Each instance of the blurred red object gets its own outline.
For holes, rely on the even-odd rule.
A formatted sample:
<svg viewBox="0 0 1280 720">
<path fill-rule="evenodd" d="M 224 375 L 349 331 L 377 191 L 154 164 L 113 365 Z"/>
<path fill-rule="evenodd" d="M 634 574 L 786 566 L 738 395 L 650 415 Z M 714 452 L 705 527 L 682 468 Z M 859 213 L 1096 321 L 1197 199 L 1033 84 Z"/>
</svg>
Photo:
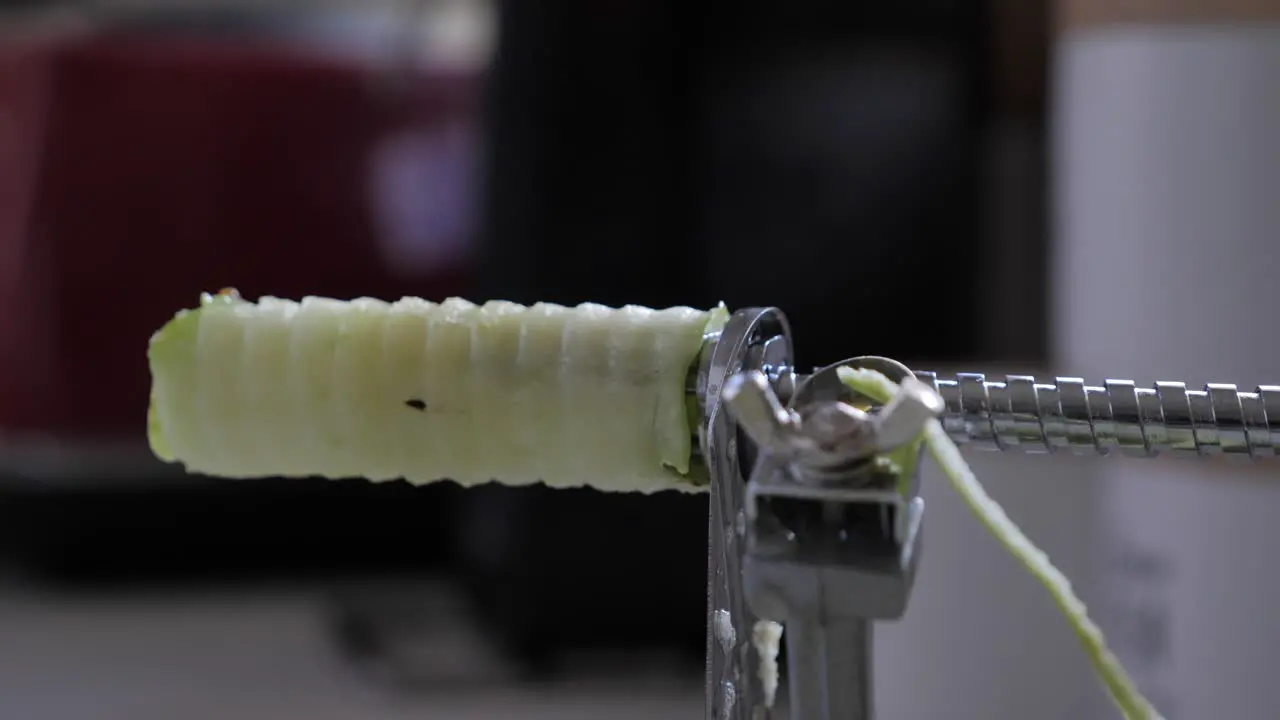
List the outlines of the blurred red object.
<svg viewBox="0 0 1280 720">
<path fill-rule="evenodd" d="M 41 434 L 67 440 L 143 439 L 149 382 L 145 353 L 148 337 L 179 309 L 195 305 L 199 292 L 233 285 L 248 297 L 322 295 L 338 297 L 466 294 L 471 148 L 478 88 L 477 73 L 434 71 L 395 76 L 356 60 L 347 62 L 299 50 L 224 41 L 78 37 L 0 52 L 0 435 Z"/>
</svg>

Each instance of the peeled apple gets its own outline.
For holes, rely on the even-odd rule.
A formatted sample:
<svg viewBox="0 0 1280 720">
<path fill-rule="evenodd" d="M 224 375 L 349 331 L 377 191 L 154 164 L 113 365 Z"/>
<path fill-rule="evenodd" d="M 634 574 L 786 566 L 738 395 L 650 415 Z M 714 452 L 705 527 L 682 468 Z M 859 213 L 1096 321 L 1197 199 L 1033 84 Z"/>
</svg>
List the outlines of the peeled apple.
<svg viewBox="0 0 1280 720">
<path fill-rule="evenodd" d="M 151 337 L 148 355 L 152 379 L 147 435 L 153 452 L 163 460 L 182 464 L 190 472 L 229 478 L 280 476 L 364 477 L 376 481 L 403 478 L 415 484 L 447 479 L 466 486 L 495 481 L 511 485 L 588 486 L 615 491 L 697 490 L 700 483 L 689 474 L 694 429 L 687 415 L 686 381 L 707 333 L 720 330 L 729 315 L 723 307 L 705 311 L 684 307 L 657 310 L 639 307 L 521 305 L 497 301 L 479 305 L 456 298 L 437 303 L 409 297 L 392 303 L 366 298 L 344 301 L 309 296 L 300 302 L 267 297 L 248 303 L 232 290 L 202 297 L 200 308 L 182 311 Z"/>
</svg>

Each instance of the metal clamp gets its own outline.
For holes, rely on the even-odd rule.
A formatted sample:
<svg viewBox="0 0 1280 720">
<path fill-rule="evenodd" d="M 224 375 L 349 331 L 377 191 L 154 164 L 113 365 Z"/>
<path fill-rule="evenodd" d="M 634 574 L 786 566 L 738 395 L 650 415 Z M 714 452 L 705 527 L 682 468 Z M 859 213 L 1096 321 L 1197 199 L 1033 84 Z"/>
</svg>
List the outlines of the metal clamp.
<svg viewBox="0 0 1280 720">
<path fill-rule="evenodd" d="M 870 657 L 871 621 L 900 618 L 906 610 L 920 556 L 923 510 L 917 470 L 919 451 L 912 443 L 929 417 L 938 417 L 954 442 L 982 449 L 1028 452 L 1259 458 L 1280 455 L 1280 386 L 1264 386 L 1240 393 L 1234 385 L 1209 384 L 1201 392 L 1171 381 L 1143 389 L 1124 379 L 1091 386 L 1076 377 L 1043 382 L 1024 376 L 1008 376 L 1003 383 L 973 372 L 946 379 L 878 357 L 854 358 L 803 376 L 793 373 L 790 333 L 782 313 L 772 308 L 736 312 L 721 334 L 706 341 L 695 384 L 703 421 L 700 427 L 702 454 L 711 481 L 707 704 L 707 720 L 763 720 L 771 716 L 770 696 L 759 672 L 767 662 L 749 640 L 759 618 L 785 623 L 791 720 L 868 720 L 873 717 Z M 884 409 L 854 395 L 836 376 L 839 366 L 875 369 L 901 384 L 901 393 Z"/>
<path fill-rule="evenodd" d="M 870 650 L 872 620 L 900 618 L 906 610 L 919 555 L 923 506 L 914 472 L 920 449 L 917 442 L 926 420 L 941 413 L 942 400 L 901 365 L 879 358 L 857 358 L 820 370 L 800 386 L 789 408 L 782 408 L 762 375 L 754 372 L 732 378 L 722 397 L 752 439 L 765 451 L 758 459 L 746 492 L 747 552 L 744 567 L 744 587 L 748 604 L 759 616 L 783 623 L 788 656 L 791 717 L 818 720 L 872 717 Z M 873 367 L 904 383 L 903 392 L 888 406 L 873 412 L 857 407 L 858 399 L 835 377 L 838 367 Z M 899 463 L 889 459 L 899 449 L 908 453 Z"/>
</svg>

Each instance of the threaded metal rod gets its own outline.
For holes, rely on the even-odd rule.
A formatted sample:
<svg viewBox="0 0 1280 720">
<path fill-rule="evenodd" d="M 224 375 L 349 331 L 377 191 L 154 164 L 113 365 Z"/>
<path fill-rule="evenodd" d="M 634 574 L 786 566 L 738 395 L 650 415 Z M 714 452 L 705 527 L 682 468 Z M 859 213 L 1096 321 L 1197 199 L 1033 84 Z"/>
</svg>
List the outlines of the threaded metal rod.
<svg viewBox="0 0 1280 720">
<path fill-rule="evenodd" d="M 1006 376 L 1004 381 L 988 381 L 982 373 L 960 373 L 947 380 L 932 372 L 914 372 L 917 377 L 934 388 L 947 404 L 942 425 L 955 442 L 983 449 L 1034 453 L 1113 454 L 1148 457 L 1164 454 L 1200 456 L 1229 455 L 1259 458 L 1280 455 L 1280 386 L 1261 386 L 1252 392 L 1241 392 L 1232 384 L 1207 384 L 1203 390 L 1190 390 L 1181 382 L 1156 382 L 1152 388 L 1137 387 L 1129 380 L 1108 380 L 1101 386 L 1087 385 L 1081 378 L 1058 378 L 1042 384 L 1030 376 Z"/>
</svg>

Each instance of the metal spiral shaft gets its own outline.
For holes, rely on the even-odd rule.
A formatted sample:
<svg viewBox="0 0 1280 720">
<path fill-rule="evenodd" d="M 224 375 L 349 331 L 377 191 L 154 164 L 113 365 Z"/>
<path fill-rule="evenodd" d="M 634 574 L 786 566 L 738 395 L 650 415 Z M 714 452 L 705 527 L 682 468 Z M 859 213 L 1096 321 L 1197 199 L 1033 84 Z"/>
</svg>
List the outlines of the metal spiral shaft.
<svg viewBox="0 0 1280 720">
<path fill-rule="evenodd" d="M 1006 376 L 1003 381 L 990 381 L 981 373 L 960 373 L 949 379 L 930 372 L 914 372 L 920 380 L 932 386 L 946 402 L 943 426 L 954 442 L 991 450 L 1037 453 L 1112 454 L 1147 457 L 1168 453 L 1174 455 L 1272 457 L 1280 452 L 1280 386 L 1261 386 L 1252 392 L 1241 392 L 1233 384 L 1209 384 L 1202 390 L 1190 390 L 1181 382 L 1156 382 L 1152 388 L 1138 387 L 1129 380 L 1108 380 L 1101 386 L 1087 385 L 1081 378 L 1057 378 L 1046 384 L 1030 376 Z"/>
</svg>

